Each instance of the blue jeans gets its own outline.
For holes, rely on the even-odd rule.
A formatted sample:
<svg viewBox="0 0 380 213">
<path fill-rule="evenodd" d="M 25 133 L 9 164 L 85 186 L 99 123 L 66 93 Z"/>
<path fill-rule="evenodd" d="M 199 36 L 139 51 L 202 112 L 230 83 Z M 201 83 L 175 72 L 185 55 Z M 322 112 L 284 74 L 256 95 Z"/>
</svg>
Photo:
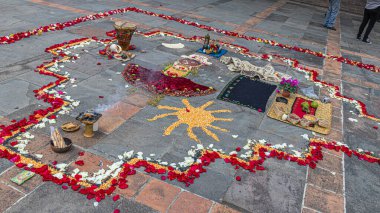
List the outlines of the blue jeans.
<svg viewBox="0 0 380 213">
<path fill-rule="evenodd" d="M 333 27 L 335 23 L 337 15 L 338 15 L 340 8 L 340 0 L 329 0 L 329 6 L 328 10 L 326 14 L 325 24 L 323 24 L 327 27 Z"/>
</svg>

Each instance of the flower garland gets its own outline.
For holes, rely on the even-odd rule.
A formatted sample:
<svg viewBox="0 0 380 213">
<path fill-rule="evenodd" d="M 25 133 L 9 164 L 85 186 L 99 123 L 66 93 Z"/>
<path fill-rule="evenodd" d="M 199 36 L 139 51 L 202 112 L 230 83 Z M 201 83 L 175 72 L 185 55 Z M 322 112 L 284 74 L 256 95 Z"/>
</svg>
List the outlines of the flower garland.
<svg viewBox="0 0 380 213">
<path fill-rule="evenodd" d="M 341 63 L 344 63 L 371 71 L 376 73 L 380 72 L 380 67 L 374 66 L 376 65 L 367 64 L 349 59 L 341 56 L 337 56 L 314 51 L 309 49 L 285 44 L 279 43 L 273 40 L 269 40 L 251 36 L 243 35 L 236 32 L 216 28 L 206 25 L 200 24 L 197 22 L 190 21 L 183 19 L 177 18 L 169 15 L 161 14 L 156 13 L 134 7 L 126 7 L 93 14 L 76 18 L 76 19 L 60 23 L 51 24 L 44 26 L 31 30 L 8 35 L 0 37 L 0 44 L 11 44 L 26 38 L 44 33 L 51 31 L 61 30 L 84 22 L 105 18 L 112 15 L 121 14 L 128 12 L 133 12 L 140 13 L 151 16 L 158 17 L 163 19 L 177 22 L 183 24 L 196 27 L 204 30 L 217 32 L 225 35 L 243 39 L 250 41 L 267 44 L 285 49 L 291 50 L 308 54 L 319 57 L 335 60 Z"/>
<path fill-rule="evenodd" d="M 111 166 L 111 172 L 104 172 L 113 176 L 107 180 L 101 183 L 94 177 L 95 182 L 100 184 L 93 184 L 88 182 L 88 178 L 83 178 L 81 173 L 77 173 L 72 176 L 61 173 L 62 167 L 54 162 L 52 165 L 47 165 L 17 153 L 10 148 L 0 145 L 0 158 L 8 159 L 18 167 L 28 170 L 40 175 L 44 181 L 50 181 L 60 185 L 66 190 L 69 186 L 75 191 L 87 196 L 88 199 L 94 199 L 98 202 L 104 199 L 106 195 L 111 195 L 117 187 L 124 189 L 128 187 L 126 177 L 136 173 L 136 168 L 144 167 L 146 172 L 153 173 L 162 174 L 162 179 L 177 180 L 188 185 L 193 183 L 196 178 L 206 171 L 204 167 L 209 165 L 217 159 L 221 159 L 237 168 L 242 168 L 253 172 L 265 169 L 262 165 L 267 158 L 274 158 L 291 161 L 303 166 L 307 165 L 314 169 L 317 162 L 323 158 L 321 148 L 344 152 L 348 156 L 356 155 L 359 159 L 372 163 L 376 163 L 380 164 L 380 158 L 372 156 L 372 153 L 361 150 L 353 150 L 344 144 L 332 142 L 327 142 L 322 139 L 312 139 L 310 142 L 308 152 L 292 154 L 280 150 L 280 148 L 261 141 L 258 143 L 251 141 L 243 148 L 249 150 L 244 154 L 237 157 L 237 152 L 241 151 L 240 146 L 236 150 L 227 155 L 223 151 L 209 148 L 205 149 L 202 145 L 198 144 L 197 149 L 189 151 L 190 157 L 185 158 L 185 162 L 179 163 L 180 167 L 173 165 L 167 166 L 166 162 L 153 161 L 149 158 L 143 158 L 141 153 L 133 154 L 133 152 L 124 153 L 121 157 L 122 163 L 120 161 Z M 67 76 L 61 75 L 52 71 L 58 65 L 56 64 L 78 59 L 78 55 L 70 55 L 65 49 L 76 46 L 80 46 L 91 41 L 96 41 L 102 43 L 108 42 L 111 40 L 98 40 L 95 38 L 81 38 L 54 45 L 46 49 L 46 51 L 56 56 L 61 57 L 61 59 L 56 58 L 37 67 L 35 71 L 42 75 L 48 75 L 57 78 L 57 80 L 41 87 L 40 89 L 34 91 L 36 97 L 52 105 L 46 109 L 41 109 L 34 112 L 30 116 L 19 121 L 12 121 L 12 124 L 8 126 L 1 125 L 0 139 L 1 144 L 8 139 L 15 136 L 20 133 L 25 133 L 28 128 L 38 125 L 47 118 L 55 119 L 54 113 L 62 111 L 66 111 L 65 106 L 70 105 L 70 102 L 65 100 L 50 89 L 70 80 Z M 261 57 L 270 59 L 269 55 Z M 117 200 L 116 194 L 113 200 Z M 236 177 L 237 180 L 241 179 Z"/>
</svg>

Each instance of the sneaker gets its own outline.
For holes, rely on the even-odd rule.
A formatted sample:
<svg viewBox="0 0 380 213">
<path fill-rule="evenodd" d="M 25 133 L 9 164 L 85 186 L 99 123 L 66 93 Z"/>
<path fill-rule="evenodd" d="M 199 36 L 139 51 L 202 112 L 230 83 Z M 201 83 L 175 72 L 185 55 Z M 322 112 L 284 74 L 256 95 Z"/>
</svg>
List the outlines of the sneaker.
<svg viewBox="0 0 380 213">
<path fill-rule="evenodd" d="M 325 27 L 330 30 L 336 31 L 336 28 L 334 27 Z"/>
<path fill-rule="evenodd" d="M 362 41 L 368 44 L 372 44 L 372 42 L 367 38 L 368 39 L 363 39 Z"/>
<path fill-rule="evenodd" d="M 361 36 L 359 35 L 358 34 L 356 38 L 359 40 L 361 40 Z"/>
</svg>

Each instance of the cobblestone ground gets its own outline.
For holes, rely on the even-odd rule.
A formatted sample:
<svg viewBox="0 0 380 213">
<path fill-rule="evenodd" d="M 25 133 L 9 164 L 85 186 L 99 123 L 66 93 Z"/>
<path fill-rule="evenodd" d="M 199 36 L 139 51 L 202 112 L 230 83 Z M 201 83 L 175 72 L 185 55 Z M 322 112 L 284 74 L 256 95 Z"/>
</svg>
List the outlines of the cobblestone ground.
<svg viewBox="0 0 380 213">
<path fill-rule="evenodd" d="M 9 180 L 21 171 L 9 160 L 0 159 L 0 211 L 11 212 L 113 212 L 115 208 L 125 212 L 379 212 L 380 166 L 348 157 L 340 152 L 323 150 L 324 159 L 313 169 L 285 161 L 270 159 L 264 163 L 266 170 L 252 173 L 234 167 L 220 160 L 206 168 L 207 172 L 188 187 L 177 181 L 162 181 L 159 175 L 152 175 L 141 170 L 135 175 L 128 177 L 128 189 L 116 191 L 122 198 L 115 202 L 109 196 L 98 204 L 73 190 L 62 190 L 61 186 L 45 181 L 37 175 L 19 187 Z M 357 61 L 380 66 L 380 23 L 376 25 L 370 37 L 374 44 L 368 45 L 355 39 L 362 17 L 346 13 L 339 13 L 336 26 L 337 31 L 327 31 L 322 25 L 326 9 L 285 0 L 204 0 L 200 1 L 128 0 L 111 1 L 33 0 L 2 0 L 0 4 L 0 35 L 2 36 L 58 22 L 68 21 L 80 16 L 129 6 L 173 16 L 246 35 L 275 40 L 281 43 L 345 57 Z M 155 154 L 153 158 L 172 163 L 182 162 L 196 142 L 187 137 L 186 126 L 181 124 L 170 136 L 162 136 L 165 128 L 177 120 L 172 116 L 152 122 L 146 120 L 167 111 L 146 104 L 152 94 L 134 86 L 125 87 L 126 83 L 120 74 L 124 67 L 119 61 L 106 59 L 97 53 L 103 47 L 95 45 L 80 53 L 80 58 L 74 63 L 69 63 L 62 68 L 76 79 L 76 87 L 68 87 L 64 90 L 74 99 L 82 103 L 69 114 L 57 117 L 57 126 L 75 119 L 79 112 L 101 106 L 107 108 L 99 125 L 99 130 L 93 138 L 87 139 L 82 136 L 82 131 L 65 135 L 73 140 L 75 148 L 67 154 L 53 154 L 48 146 L 50 128 L 33 129 L 29 131 L 36 137 L 26 146 L 30 153 L 43 155 L 41 162 L 48 163 L 54 161 L 72 163 L 77 160 L 79 151 L 85 151 L 83 171 L 95 171 L 106 165 L 118 160 L 117 155 L 129 150 L 142 151 L 144 155 Z M 106 38 L 105 32 L 113 30 L 113 22 L 109 17 L 76 25 L 60 31 L 46 33 L 7 45 L 0 45 L 0 124 L 9 125 L 13 119 L 18 120 L 48 105 L 34 98 L 33 91 L 56 79 L 39 75 L 33 69 L 53 56 L 44 51 L 47 46 L 82 37 L 93 37 Z M 368 113 L 380 116 L 380 74 L 368 70 L 307 54 L 211 32 L 152 16 L 131 12 L 111 17 L 132 22 L 143 32 L 155 30 L 170 31 L 188 36 L 209 34 L 213 38 L 247 47 L 254 54 L 276 54 L 296 59 L 302 64 L 317 70 L 320 75 L 319 79 L 332 83 L 342 88 L 343 94 L 361 101 L 367 105 Z M 264 139 L 273 144 L 292 144 L 299 149 L 307 149 L 307 142 L 301 135 L 313 136 L 310 131 L 288 125 L 269 118 L 263 113 L 216 99 L 219 92 L 207 96 L 188 98 L 191 104 L 197 107 L 211 100 L 215 101 L 209 110 L 228 109 L 233 113 L 220 113 L 220 117 L 233 118 L 234 122 L 214 122 L 217 126 L 228 129 L 227 133 L 215 131 L 221 142 L 215 141 L 197 128 L 194 132 L 206 147 L 213 143 L 215 148 L 224 150 L 228 153 L 246 144 L 249 138 Z M 333 117 L 332 132 L 325 138 L 347 144 L 354 148 L 358 147 L 379 153 L 380 130 L 374 129 L 379 123 L 357 116 L 357 111 L 351 104 L 333 100 Z M 200 47 L 199 43 L 184 41 L 175 38 L 158 36 L 150 38 L 134 35 L 132 42 L 140 51 L 132 62 L 147 68 L 158 70 L 184 55 L 192 54 Z M 210 59 L 211 65 L 200 69 L 198 74 L 187 77 L 195 82 L 213 87 L 220 92 L 235 75 L 216 59 Z M 299 78 L 303 86 L 314 85 L 300 73 L 283 63 L 273 62 L 274 69 Z M 183 108 L 180 97 L 165 97 L 159 104 Z M 246 58 L 230 50 L 229 55 L 239 57 L 261 67 L 269 62 Z M 179 43 L 186 45 L 183 49 L 168 49 L 160 43 Z M 319 96 L 327 95 L 326 90 L 313 87 Z M 241 177 L 241 181 L 236 181 L 236 177 Z"/>
</svg>

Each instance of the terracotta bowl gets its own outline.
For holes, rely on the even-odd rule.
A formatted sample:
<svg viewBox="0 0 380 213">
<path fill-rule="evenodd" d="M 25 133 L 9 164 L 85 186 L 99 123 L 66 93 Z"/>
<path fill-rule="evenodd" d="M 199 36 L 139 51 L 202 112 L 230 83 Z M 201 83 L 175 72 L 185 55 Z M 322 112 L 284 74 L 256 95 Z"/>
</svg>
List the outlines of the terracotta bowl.
<svg viewBox="0 0 380 213">
<path fill-rule="evenodd" d="M 70 151 L 72 147 L 72 143 L 71 139 L 67 138 L 64 138 L 64 141 L 67 146 L 63 148 L 59 148 L 55 146 L 54 145 L 52 140 L 50 140 L 51 149 L 55 152 L 58 153 L 64 153 L 69 151 L 69 149 Z"/>
</svg>

